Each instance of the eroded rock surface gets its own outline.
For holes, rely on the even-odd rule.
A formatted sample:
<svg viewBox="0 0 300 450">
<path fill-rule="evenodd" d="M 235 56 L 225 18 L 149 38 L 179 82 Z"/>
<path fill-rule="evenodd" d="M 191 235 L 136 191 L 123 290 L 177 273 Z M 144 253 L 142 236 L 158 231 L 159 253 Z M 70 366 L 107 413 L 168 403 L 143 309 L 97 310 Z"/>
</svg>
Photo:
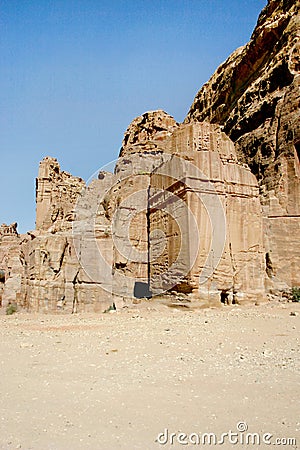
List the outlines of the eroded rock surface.
<svg viewBox="0 0 300 450">
<path fill-rule="evenodd" d="M 170 115 L 161 110 L 148 112 L 134 119 L 128 127 L 125 133 L 115 171 L 116 181 L 110 192 L 111 198 L 110 203 L 112 207 L 111 212 L 114 248 L 113 257 L 113 292 L 120 298 L 132 296 L 136 290 L 135 285 L 139 283 L 144 286 L 148 285 L 149 271 L 149 257 L 148 253 L 149 235 L 147 212 L 151 173 L 171 156 L 166 151 L 165 142 L 179 125 Z M 146 287 L 143 292 L 147 296 L 150 292 Z"/>
<path fill-rule="evenodd" d="M 297 242 L 300 229 L 300 168 L 299 164 L 300 152 L 300 116 L 299 112 L 300 98 L 300 21 L 298 1 L 269 0 L 268 4 L 260 14 L 257 25 L 247 45 L 236 50 L 217 70 L 211 78 L 199 91 L 186 118 L 185 123 L 207 120 L 221 125 L 224 131 L 234 142 L 239 160 L 248 164 L 259 181 L 261 198 L 261 202 L 264 206 L 265 224 L 265 238 L 266 252 L 272 262 L 273 274 L 269 281 L 278 285 L 300 285 L 300 276 L 295 268 L 299 266 L 300 256 Z"/>
<path fill-rule="evenodd" d="M 198 93 L 184 123 L 179 125 L 169 114 L 161 110 L 147 112 L 133 120 L 126 131 L 114 173 L 102 172 L 87 187 L 84 181 L 61 170 L 57 159 L 48 157 L 41 161 L 36 186 L 36 230 L 19 236 L 16 224 L 0 226 L 0 300 L 4 306 L 11 302 L 32 311 L 104 311 L 114 303 L 118 307 L 141 297 L 170 295 L 170 301 L 184 299 L 199 306 L 220 305 L 224 303 L 258 302 L 264 300 L 266 292 L 300 285 L 299 262 L 300 185 L 299 58 L 299 2 L 287 0 L 269 0 L 247 45 L 235 51 Z"/>
<path fill-rule="evenodd" d="M 150 283 L 152 292 L 159 294 L 171 289 L 178 292 L 189 293 L 205 306 L 230 302 L 260 301 L 264 299 L 264 286 L 265 270 L 262 215 L 257 180 L 247 167 L 238 162 L 233 144 L 218 126 L 203 122 L 180 126 L 166 142 L 166 148 L 173 152 L 171 158 L 151 174 L 150 219 L 150 232 L 151 272 Z"/>
<path fill-rule="evenodd" d="M 3 224 L 0 227 L 0 305 L 5 307 L 10 303 L 17 303 L 24 307 L 23 284 L 25 279 L 26 259 L 22 248 L 26 243 L 29 237 L 25 235 L 19 235 L 17 231 L 17 223 L 13 223 L 9 225 Z"/>
<path fill-rule="evenodd" d="M 71 229 L 74 218 L 74 209 L 79 193 L 85 188 L 85 183 L 81 178 L 73 176 L 66 172 L 60 170 L 60 166 L 55 158 L 46 157 L 40 163 L 38 176 L 36 182 L 36 229 L 39 230 L 49 231 L 53 233 L 64 230 Z"/>
<path fill-rule="evenodd" d="M 187 116 L 185 122 L 201 121 L 205 120 L 222 125 L 225 133 L 234 141 L 239 158 L 248 164 L 267 191 L 273 188 L 279 189 L 280 171 L 280 156 L 294 159 L 300 139 L 299 110 L 299 78 L 300 62 L 299 58 L 300 44 L 299 40 L 300 32 L 299 2 L 295 1 L 271 0 L 259 16 L 257 25 L 247 45 L 236 50 L 217 70 L 211 78 L 198 92 Z"/>
</svg>

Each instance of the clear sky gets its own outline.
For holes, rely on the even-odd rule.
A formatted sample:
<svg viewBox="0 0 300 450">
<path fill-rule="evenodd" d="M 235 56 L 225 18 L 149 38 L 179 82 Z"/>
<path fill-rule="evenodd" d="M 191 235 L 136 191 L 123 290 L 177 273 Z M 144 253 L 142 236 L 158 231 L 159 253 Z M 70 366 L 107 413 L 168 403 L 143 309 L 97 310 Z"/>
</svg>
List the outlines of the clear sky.
<svg viewBox="0 0 300 450">
<path fill-rule="evenodd" d="M 265 0 L 0 0 L 0 108 L 1 194 L 0 223 L 18 222 L 20 233 L 34 228 L 35 214 L 35 182 L 39 161 L 46 155 L 56 157 L 64 170 L 86 179 L 99 168 L 118 156 L 124 131 L 134 118 L 148 110 L 163 109 L 180 122 L 184 119 L 196 93 L 231 52 L 248 41 L 256 23 L 259 12 L 267 4 Z"/>
</svg>

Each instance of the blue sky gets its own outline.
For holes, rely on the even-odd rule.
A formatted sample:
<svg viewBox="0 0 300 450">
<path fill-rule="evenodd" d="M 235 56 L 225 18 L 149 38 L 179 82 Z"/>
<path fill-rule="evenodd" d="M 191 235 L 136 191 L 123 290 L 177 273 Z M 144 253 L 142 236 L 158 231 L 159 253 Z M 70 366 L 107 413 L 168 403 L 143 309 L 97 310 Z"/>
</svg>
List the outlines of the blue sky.
<svg viewBox="0 0 300 450">
<path fill-rule="evenodd" d="M 148 110 L 163 109 L 180 121 L 184 119 L 196 93 L 231 52 L 248 41 L 256 23 L 259 12 L 267 4 L 265 0 L 58 0 L 0 0 L 0 108 L 1 194 L 0 223 L 18 221 L 20 233 L 34 228 L 35 214 L 35 180 L 40 159 L 48 155 L 58 158 L 62 169 L 86 179 L 99 168 L 118 156 L 124 131 L 134 118 Z"/>
</svg>

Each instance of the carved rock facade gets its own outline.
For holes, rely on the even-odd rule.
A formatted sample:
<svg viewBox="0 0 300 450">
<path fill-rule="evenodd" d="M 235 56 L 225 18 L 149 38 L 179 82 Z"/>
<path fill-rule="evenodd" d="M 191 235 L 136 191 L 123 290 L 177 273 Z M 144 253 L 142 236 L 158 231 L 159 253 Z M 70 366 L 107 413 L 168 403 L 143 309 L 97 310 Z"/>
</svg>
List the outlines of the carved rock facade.
<svg viewBox="0 0 300 450">
<path fill-rule="evenodd" d="M 180 126 L 166 143 L 166 147 L 173 156 L 151 174 L 150 219 L 150 232 L 154 233 L 150 240 L 151 264 L 150 288 L 153 293 L 159 293 L 168 289 L 179 292 L 190 293 L 192 298 L 206 306 L 228 302 L 260 301 L 264 300 L 265 259 L 263 241 L 263 222 L 257 180 L 248 167 L 238 162 L 233 143 L 217 126 L 205 122 Z"/>
<path fill-rule="evenodd" d="M 0 226 L 0 299 L 3 306 L 13 302 L 32 311 L 102 311 L 114 303 L 119 306 L 135 298 L 146 297 L 175 299 L 182 296 L 200 306 L 262 301 L 269 290 L 287 289 L 300 284 L 299 271 L 300 253 L 298 244 L 300 211 L 299 44 L 299 3 L 294 1 L 270 0 L 261 14 L 249 44 L 233 53 L 198 93 L 184 123 L 180 124 L 162 110 L 148 112 L 133 120 L 126 132 L 114 173 L 102 172 L 87 187 L 82 179 L 61 171 L 56 159 L 47 157 L 40 164 L 36 187 L 36 229 L 26 235 L 18 235 L 16 224 Z"/>
<path fill-rule="evenodd" d="M 19 235 L 17 231 L 17 224 L 14 223 L 10 225 L 2 224 L 0 227 L 0 305 L 5 307 L 10 303 L 17 303 L 24 307 L 23 302 L 22 288 L 24 281 L 26 260 L 25 262 L 25 256 L 22 250 L 22 246 L 26 243 L 28 236 Z"/>
<path fill-rule="evenodd" d="M 299 166 L 300 152 L 300 25 L 299 2 L 292 0 L 269 0 L 268 4 L 260 14 L 257 25 L 248 44 L 236 50 L 217 70 L 211 78 L 199 91 L 184 122 L 187 123 L 207 120 L 222 126 L 224 131 L 233 141 L 240 161 L 247 163 L 259 181 L 261 202 L 264 207 L 265 244 L 269 268 L 269 285 L 280 288 L 300 284 L 300 275 L 298 269 L 300 260 L 299 241 L 298 243 L 300 216 L 300 170 Z"/>
</svg>

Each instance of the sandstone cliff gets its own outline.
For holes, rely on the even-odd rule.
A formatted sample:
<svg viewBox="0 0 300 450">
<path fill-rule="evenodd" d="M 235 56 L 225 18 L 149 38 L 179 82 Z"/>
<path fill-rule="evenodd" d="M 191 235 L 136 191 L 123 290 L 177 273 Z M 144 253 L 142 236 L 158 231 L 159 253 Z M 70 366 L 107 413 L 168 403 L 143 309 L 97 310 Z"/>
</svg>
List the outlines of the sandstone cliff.
<svg viewBox="0 0 300 450">
<path fill-rule="evenodd" d="M 299 113 L 300 97 L 300 30 L 299 1 L 291 0 L 269 0 L 268 4 L 261 13 L 254 31 L 248 44 L 238 49 L 219 67 L 211 78 L 198 92 L 184 123 L 207 120 L 221 125 L 224 131 L 234 142 L 239 160 L 247 163 L 259 181 L 261 201 L 264 206 L 265 222 L 265 243 L 272 270 L 272 276 L 290 285 L 300 284 L 298 270 L 300 254 L 298 242 L 300 210 L 300 117 Z"/>
<path fill-rule="evenodd" d="M 81 178 L 73 176 L 66 172 L 60 170 L 60 166 L 55 158 L 46 157 L 40 163 L 38 176 L 36 182 L 36 230 L 50 231 L 53 233 L 63 230 L 72 228 L 72 224 L 75 204 L 79 193 L 85 188 L 85 183 Z"/>
<path fill-rule="evenodd" d="M 6 307 L 9 303 L 13 303 L 17 302 L 20 306 L 24 306 L 24 296 L 22 296 L 22 288 L 25 278 L 26 259 L 23 250 L 22 250 L 27 241 L 30 239 L 28 235 L 19 235 L 17 231 L 17 222 L 10 225 L 2 224 L 0 227 L 0 306 Z"/>
<path fill-rule="evenodd" d="M 223 302 L 258 302 L 264 299 L 266 292 L 300 285 L 300 262 L 299 235 L 300 213 L 299 36 L 299 2 L 287 0 L 270 0 L 260 16 L 249 43 L 232 54 L 199 92 L 184 123 L 180 125 L 168 114 L 161 110 L 147 112 L 133 120 L 126 131 L 114 173 L 102 172 L 86 186 L 84 181 L 61 170 L 56 158 L 46 157 L 40 164 L 36 185 L 36 230 L 22 236 L 18 234 L 16 224 L 0 226 L 0 302 L 4 306 L 13 301 L 31 311 L 102 311 L 114 302 L 118 307 L 135 298 L 171 295 L 171 303 L 182 296 L 189 302 L 195 301 L 198 306 L 219 305 Z"/>
<path fill-rule="evenodd" d="M 299 2 L 294 0 L 270 0 L 260 15 L 255 29 L 248 44 L 238 49 L 219 67 L 211 78 L 198 92 L 184 123 L 207 120 L 222 125 L 224 131 L 235 143 L 239 158 L 247 163 L 260 182 L 262 194 L 275 188 L 278 193 L 282 182 L 281 156 L 289 159 L 292 172 L 292 162 L 299 155 L 300 135 L 299 108 L 300 95 L 299 84 L 300 62 L 299 58 L 300 48 L 300 29 Z M 299 199 L 295 197 L 282 202 L 286 208 L 294 209 L 294 203 L 299 207 Z"/>
</svg>

